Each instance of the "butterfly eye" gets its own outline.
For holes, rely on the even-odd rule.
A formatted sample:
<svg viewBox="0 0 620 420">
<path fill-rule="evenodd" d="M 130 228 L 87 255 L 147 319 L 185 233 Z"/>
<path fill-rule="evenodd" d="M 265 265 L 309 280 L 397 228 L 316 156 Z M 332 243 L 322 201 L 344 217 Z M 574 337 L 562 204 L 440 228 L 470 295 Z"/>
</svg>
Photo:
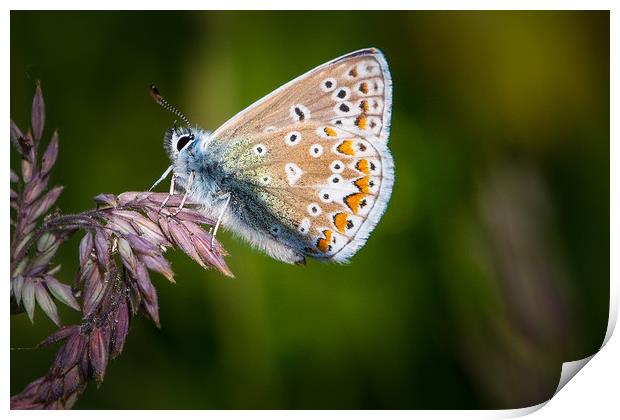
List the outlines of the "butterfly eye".
<svg viewBox="0 0 620 420">
<path fill-rule="evenodd" d="M 180 138 L 179 139 L 176 146 L 178 151 L 181 151 L 188 143 L 193 137 L 193 135 L 189 135 L 191 136 L 184 136 Z"/>
</svg>

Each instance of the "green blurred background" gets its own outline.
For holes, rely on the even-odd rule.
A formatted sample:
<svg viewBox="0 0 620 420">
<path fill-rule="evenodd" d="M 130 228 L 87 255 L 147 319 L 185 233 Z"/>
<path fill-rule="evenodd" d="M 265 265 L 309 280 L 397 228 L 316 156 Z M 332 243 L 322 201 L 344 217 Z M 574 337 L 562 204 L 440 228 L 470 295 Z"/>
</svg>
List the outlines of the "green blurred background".
<svg viewBox="0 0 620 420">
<path fill-rule="evenodd" d="M 91 208 L 97 193 L 147 189 L 168 164 L 161 139 L 174 118 L 153 103 L 146 88 L 155 81 L 164 95 L 204 128 L 213 129 L 250 103 L 312 67 L 355 49 L 376 46 L 386 53 L 394 81 L 393 129 L 390 143 L 396 163 L 396 181 L 390 207 L 367 244 L 346 267 L 310 263 L 304 268 L 279 264 L 224 233 L 220 238 L 232 255 L 227 259 L 237 279 L 202 270 L 179 252 L 170 255 L 178 279 L 175 286 L 154 275 L 160 301 L 161 330 L 141 316 L 133 324 L 123 356 L 111 362 L 102 387 L 90 386 L 75 408 L 186 408 L 397 409 L 516 408 L 538 403 L 553 395 L 563 362 L 588 356 L 600 346 L 606 330 L 609 294 L 609 12 L 357 12 L 11 12 L 11 117 L 25 129 L 36 79 L 41 79 L 47 107 L 47 131 L 60 130 L 60 154 L 52 181 L 66 187 L 58 203 L 65 213 Z M 11 394 L 47 371 L 54 349 L 11 352 Z M 33 346 L 54 328 L 39 309 L 33 327 L 23 314 L 11 318 L 11 347 Z M 60 249 L 61 277 L 70 283 L 77 265 L 77 238 Z M 77 315 L 68 309 L 61 314 L 66 323 L 77 321 Z"/>
</svg>

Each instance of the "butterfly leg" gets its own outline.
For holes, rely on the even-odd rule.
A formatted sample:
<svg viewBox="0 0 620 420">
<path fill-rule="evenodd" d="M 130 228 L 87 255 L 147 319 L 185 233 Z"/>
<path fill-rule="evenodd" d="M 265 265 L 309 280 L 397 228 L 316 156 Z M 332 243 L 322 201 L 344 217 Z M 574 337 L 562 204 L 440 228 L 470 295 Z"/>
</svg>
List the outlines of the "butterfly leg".
<svg viewBox="0 0 620 420">
<path fill-rule="evenodd" d="M 179 206 L 176 210 L 176 211 L 170 214 L 174 216 L 179 213 L 183 208 L 185 204 L 189 194 L 192 188 L 195 176 L 195 172 L 191 171 L 190 175 L 189 175 L 184 195 L 183 196 L 181 202 Z"/>
<path fill-rule="evenodd" d="M 169 193 L 169 194 L 162 203 L 159 209 L 161 211 L 165 205 L 166 205 L 170 198 L 174 195 L 175 183 L 176 176 L 175 176 L 173 172 Z"/>
<path fill-rule="evenodd" d="M 214 247 L 214 243 L 217 232 L 222 220 L 224 214 L 228 206 L 230 201 L 231 195 L 230 193 L 227 193 L 222 196 L 221 195 L 221 199 L 226 199 L 226 201 L 218 217 L 217 221 L 213 230 L 211 242 L 211 249 L 215 248 Z"/>
<path fill-rule="evenodd" d="M 160 183 L 167 177 L 172 170 L 173 169 L 173 165 L 170 165 L 156 182 L 150 187 L 148 191 L 150 192 L 151 191 Z"/>
</svg>

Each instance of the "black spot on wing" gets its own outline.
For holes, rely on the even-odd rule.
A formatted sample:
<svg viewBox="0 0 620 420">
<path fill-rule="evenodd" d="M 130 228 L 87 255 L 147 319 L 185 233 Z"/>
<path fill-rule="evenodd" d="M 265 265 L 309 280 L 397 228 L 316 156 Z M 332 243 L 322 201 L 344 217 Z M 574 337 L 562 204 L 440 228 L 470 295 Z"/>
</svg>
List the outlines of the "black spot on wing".
<svg viewBox="0 0 620 420">
<path fill-rule="evenodd" d="M 305 116 L 305 115 L 302 110 L 298 107 L 295 107 L 294 110 L 300 121 L 304 120 Z"/>
</svg>

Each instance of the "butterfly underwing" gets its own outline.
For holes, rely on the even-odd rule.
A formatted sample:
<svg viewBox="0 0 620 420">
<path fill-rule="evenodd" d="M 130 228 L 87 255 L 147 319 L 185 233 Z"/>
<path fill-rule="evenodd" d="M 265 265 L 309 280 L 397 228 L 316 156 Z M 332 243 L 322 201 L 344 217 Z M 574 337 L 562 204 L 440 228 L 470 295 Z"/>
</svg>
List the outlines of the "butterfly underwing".
<svg viewBox="0 0 620 420">
<path fill-rule="evenodd" d="M 165 134 L 165 147 L 172 161 L 173 191 L 184 191 L 194 201 L 203 204 L 205 211 L 223 226 L 274 258 L 289 263 L 304 263 L 306 257 L 329 262 L 346 263 L 365 243 L 387 208 L 394 181 L 394 164 L 388 145 L 391 118 L 392 84 L 387 62 L 379 49 L 369 48 L 350 53 L 319 66 L 286 84 L 240 112 L 212 133 L 190 126 L 185 117 L 173 108 L 186 123 L 184 127 L 174 127 Z M 159 102 L 171 107 L 157 94 Z"/>
</svg>

